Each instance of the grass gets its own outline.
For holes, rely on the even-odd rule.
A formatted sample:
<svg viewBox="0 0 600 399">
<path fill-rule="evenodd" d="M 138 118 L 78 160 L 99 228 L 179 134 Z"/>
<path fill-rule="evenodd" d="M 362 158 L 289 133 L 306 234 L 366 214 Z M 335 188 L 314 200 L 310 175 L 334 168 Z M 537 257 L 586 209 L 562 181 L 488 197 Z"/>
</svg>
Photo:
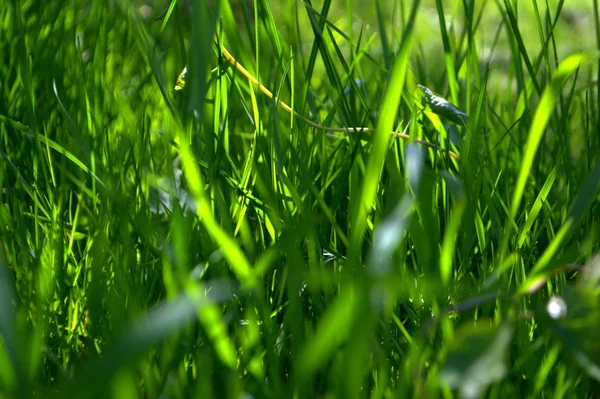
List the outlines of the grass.
<svg viewBox="0 0 600 399">
<path fill-rule="evenodd" d="M 78 1 L 62 2 L 11 0 L 0 11 L 0 156 L 0 395 L 7 398 L 48 397 L 374 397 L 593 397 L 600 390 L 597 333 L 600 320 L 598 281 L 600 229 L 600 100 L 598 58 L 600 29 L 598 1 L 496 2 L 465 1 L 215 2 Z M 466 123 L 444 121 L 433 106 L 424 107 L 419 84 L 432 89 L 470 117 Z M 287 112 L 228 62 L 228 52 L 280 101 L 314 124 Z M 189 66 L 184 91 L 173 90 L 184 64 Z M 363 131 L 338 131 L 363 126 Z"/>
</svg>

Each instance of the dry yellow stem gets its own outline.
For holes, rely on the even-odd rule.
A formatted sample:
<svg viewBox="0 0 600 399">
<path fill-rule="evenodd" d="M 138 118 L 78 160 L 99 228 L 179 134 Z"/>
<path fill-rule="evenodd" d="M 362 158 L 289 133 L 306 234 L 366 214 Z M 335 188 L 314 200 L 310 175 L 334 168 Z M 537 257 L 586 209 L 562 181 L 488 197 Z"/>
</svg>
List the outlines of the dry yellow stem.
<svg viewBox="0 0 600 399">
<path fill-rule="evenodd" d="M 363 127 L 359 127 L 339 128 L 323 126 L 313 121 L 294 110 L 284 102 L 274 96 L 272 92 L 263 85 L 234 58 L 231 54 L 224 46 L 220 46 L 222 54 L 229 63 L 233 66 L 265 95 L 277 102 L 279 106 L 298 119 L 303 121 L 310 126 L 323 131 L 330 132 L 356 133 L 361 132 L 375 132 L 375 128 Z M 405 133 L 406 128 L 404 132 L 391 132 L 391 134 L 405 141 L 413 141 L 427 147 L 441 152 L 445 152 L 455 160 L 460 161 L 460 157 L 454 152 L 443 148 L 430 142 L 418 139 L 413 139 Z M 179 90 L 183 89 L 185 82 L 185 76 L 187 72 L 187 65 L 178 78 L 175 90 Z"/>
</svg>

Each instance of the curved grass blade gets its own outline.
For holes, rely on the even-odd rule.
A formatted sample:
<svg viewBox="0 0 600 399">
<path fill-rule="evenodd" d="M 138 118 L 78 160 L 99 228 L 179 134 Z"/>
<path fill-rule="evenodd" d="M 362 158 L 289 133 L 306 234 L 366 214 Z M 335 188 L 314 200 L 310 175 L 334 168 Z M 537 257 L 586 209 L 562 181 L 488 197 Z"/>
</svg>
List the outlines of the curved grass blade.
<svg viewBox="0 0 600 399">
<path fill-rule="evenodd" d="M 583 61 L 591 56 L 591 53 L 579 53 L 570 56 L 561 63 L 555 73 L 549 86 L 544 90 L 530 129 L 520 172 L 517 181 L 512 201 L 510 216 L 513 220 L 515 219 L 522 200 L 524 189 L 535 157 L 546 127 L 554 110 L 554 106 L 556 102 L 561 89 L 566 80 L 579 66 Z"/>
<path fill-rule="evenodd" d="M 405 29 L 401 46 L 393 67 L 390 80 L 383 102 L 366 169 L 358 207 L 353 217 L 350 252 L 349 259 L 358 260 L 367 224 L 368 214 L 372 208 L 384 163 L 390 137 L 389 132 L 393 130 L 396 116 L 404 88 L 409 63 L 408 60 L 412 43 L 414 21 L 420 1 L 414 1 L 411 11 L 411 16 Z"/>
<path fill-rule="evenodd" d="M 550 83 L 546 88 L 543 93 L 533 119 L 525 148 L 520 170 L 515 187 L 510 210 L 508 223 L 505 232 L 500 248 L 500 255 L 502 258 L 508 247 L 510 226 L 514 221 L 519 210 L 524 193 L 526 183 L 531 171 L 534 159 L 548 123 L 552 114 L 561 89 L 568 77 L 577 70 L 581 63 L 586 59 L 591 57 L 594 53 L 578 53 L 570 56 L 561 63 L 555 73 Z"/>
<path fill-rule="evenodd" d="M 51 139 L 45 136 L 33 132 L 29 127 L 0 114 L 0 122 L 4 122 L 9 124 L 28 137 L 33 138 L 44 144 L 63 155 L 81 169 L 92 177 L 105 188 L 106 186 L 98 176 L 94 174 L 90 168 L 88 167 L 73 154 L 62 146 Z"/>
<path fill-rule="evenodd" d="M 546 270 L 551 262 L 566 240 L 572 235 L 573 231 L 579 224 L 584 217 L 594 201 L 596 192 L 600 186 L 600 161 L 598 161 L 587 177 L 577 195 L 569 208 L 566 218 L 562 226 L 532 269 L 520 290 L 521 293 L 525 293 L 532 289 L 539 281 L 547 278 L 553 272 Z"/>
</svg>

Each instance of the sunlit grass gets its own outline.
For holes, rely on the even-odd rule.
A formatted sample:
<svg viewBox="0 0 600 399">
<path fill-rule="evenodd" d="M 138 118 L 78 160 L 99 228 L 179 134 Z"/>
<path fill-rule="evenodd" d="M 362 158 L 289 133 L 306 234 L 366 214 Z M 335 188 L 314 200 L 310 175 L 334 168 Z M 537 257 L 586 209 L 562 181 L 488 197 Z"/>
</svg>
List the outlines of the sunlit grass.
<svg viewBox="0 0 600 399">
<path fill-rule="evenodd" d="M 67 2 L 12 2 L 0 9 L 2 32 L 0 67 L 0 391 L 4 397 L 385 397 L 594 397 L 600 377 L 596 331 L 600 319 L 598 289 L 600 151 L 597 47 L 600 42 L 597 2 L 423 1 L 270 2 L 266 1 L 203 2 L 77 1 Z M 174 90 L 184 65 L 187 69 L 184 90 Z"/>
</svg>

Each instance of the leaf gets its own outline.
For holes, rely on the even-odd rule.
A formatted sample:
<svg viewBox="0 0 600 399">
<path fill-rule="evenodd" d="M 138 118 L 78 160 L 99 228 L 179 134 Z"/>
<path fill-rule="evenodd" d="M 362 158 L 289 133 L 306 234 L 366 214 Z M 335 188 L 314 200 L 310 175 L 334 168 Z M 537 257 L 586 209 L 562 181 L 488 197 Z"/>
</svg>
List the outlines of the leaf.
<svg viewBox="0 0 600 399">
<path fill-rule="evenodd" d="M 300 354 L 298 364 L 298 374 L 306 378 L 324 365 L 337 350 L 340 344 L 346 341 L 352 333 L 352 326 L 355 320 L 356 310 L 361 301 L 360 294 L 354 287 L 348 286 L 338 297 L 319 322 L 313 339 L 308 342 Z"/>
<path fill-rule="evenodd" d="M 440 372 L 440 378 L 453 389 L 458 389 L 462 398 L 478 398 L 487 386 L 504 378 L 507 372 L 507 352 L 512 341 L 513 331 L 512 323 L 505 323 L 499 326 L 484 326 L 480 320 L 477 326 L 467 325 L 458 330 L 454 341 L 451 345 L 445 363 Z"/>
<path fill-rule="evenodd" d="M 406 152 L 406 164 L 405 168 L 407 172 L 412 192 L 408 191 L 390 213 L 380 223 L 374 233 L 373 247 L 369 254 L 369 271 L 375 276 L 386 276 L 392 269 L 392 256 L 403 240 L 408 226 L 410 222 L 415 199 L 412 193 L 418 191 L 420 179 L 424 164 L 424 153 L 415 145 L 407 145 L 405 150 Z"/>
<path fill-rule="evenodd" d="M 545 132 L 545 129 L 554 111 L 555 105 L 560 93 L 562 87 L 566 80 L 580 65 L 585 59 L 590 57 L 591 53 L 579 53 L 570 56 L 562 62 L 557 69 L 549 85 L 545 88 L 534 116 L 525 146 L 521 168 L 515 188 L 513 192 L 513 197 L 510 212 L 510 219 L 515 220 L 522 200 L 527 180 L 530 174 L 539 145 Z"/>
<path fill-rule="evenodd" d="M 232 291 L 228 283 L 224 281 L 214 281 L 209 285 L 198 285 L 171 301 L 164 302 L 156 306 L 131 324 L 119 338 L 108 348 L 104 351 L 102 357 L 89 363 L 74 376 L 73 380 L 63 387 L 55 397 L 76 397 L 81 398 L 96 397 L 117 374 L 121 370 L 134 365 L 148 350 L 161 344 L 166 339 L 192 323 L 199 313 L 217 302 L 221 302 L 231 298 Z"/>
<path fill-rule="evenodd" d="M 358 259 L 368 222 L 368 218 L 371 211 L 373 202 L 376 198 L 377 190 L 388 150 L 388 145 L 390 138 L 389 132 L 393 130 L 408 70 L 408 63 L 413 37 L 413 24 L 409 23 L 405 26 L 402 40 L 398 54 L 394 63 L 389 83 L 384 97 L 380 115 L 370 151 L 362 185 L 357 209 L 352 216 L 352 223 L 351 246 L 348 259 L 353 260 Z M 410 22 L 414 20 L 420 1 L 414 1 L 411 10 Z"/>
<path fill-rule="evenodd" d="M 600 187 L 600 161 L 598 161 L 590 172 L 581 186 L 576 196 L 568 210 L 566 219 L 561 227 L 542 255 L 531 270 L 525 282 L 520 288 L 520 293 L 529 292 L 531 289 L 540 278 L 546 278 L 551 272 L 549 265 L 552 265 L 551 261 L 554 259 L 566 240 L 571 238 L 575 230 L 585 218 L 590 208 L 594 202 L 596 193 Z"/>
</svg>

